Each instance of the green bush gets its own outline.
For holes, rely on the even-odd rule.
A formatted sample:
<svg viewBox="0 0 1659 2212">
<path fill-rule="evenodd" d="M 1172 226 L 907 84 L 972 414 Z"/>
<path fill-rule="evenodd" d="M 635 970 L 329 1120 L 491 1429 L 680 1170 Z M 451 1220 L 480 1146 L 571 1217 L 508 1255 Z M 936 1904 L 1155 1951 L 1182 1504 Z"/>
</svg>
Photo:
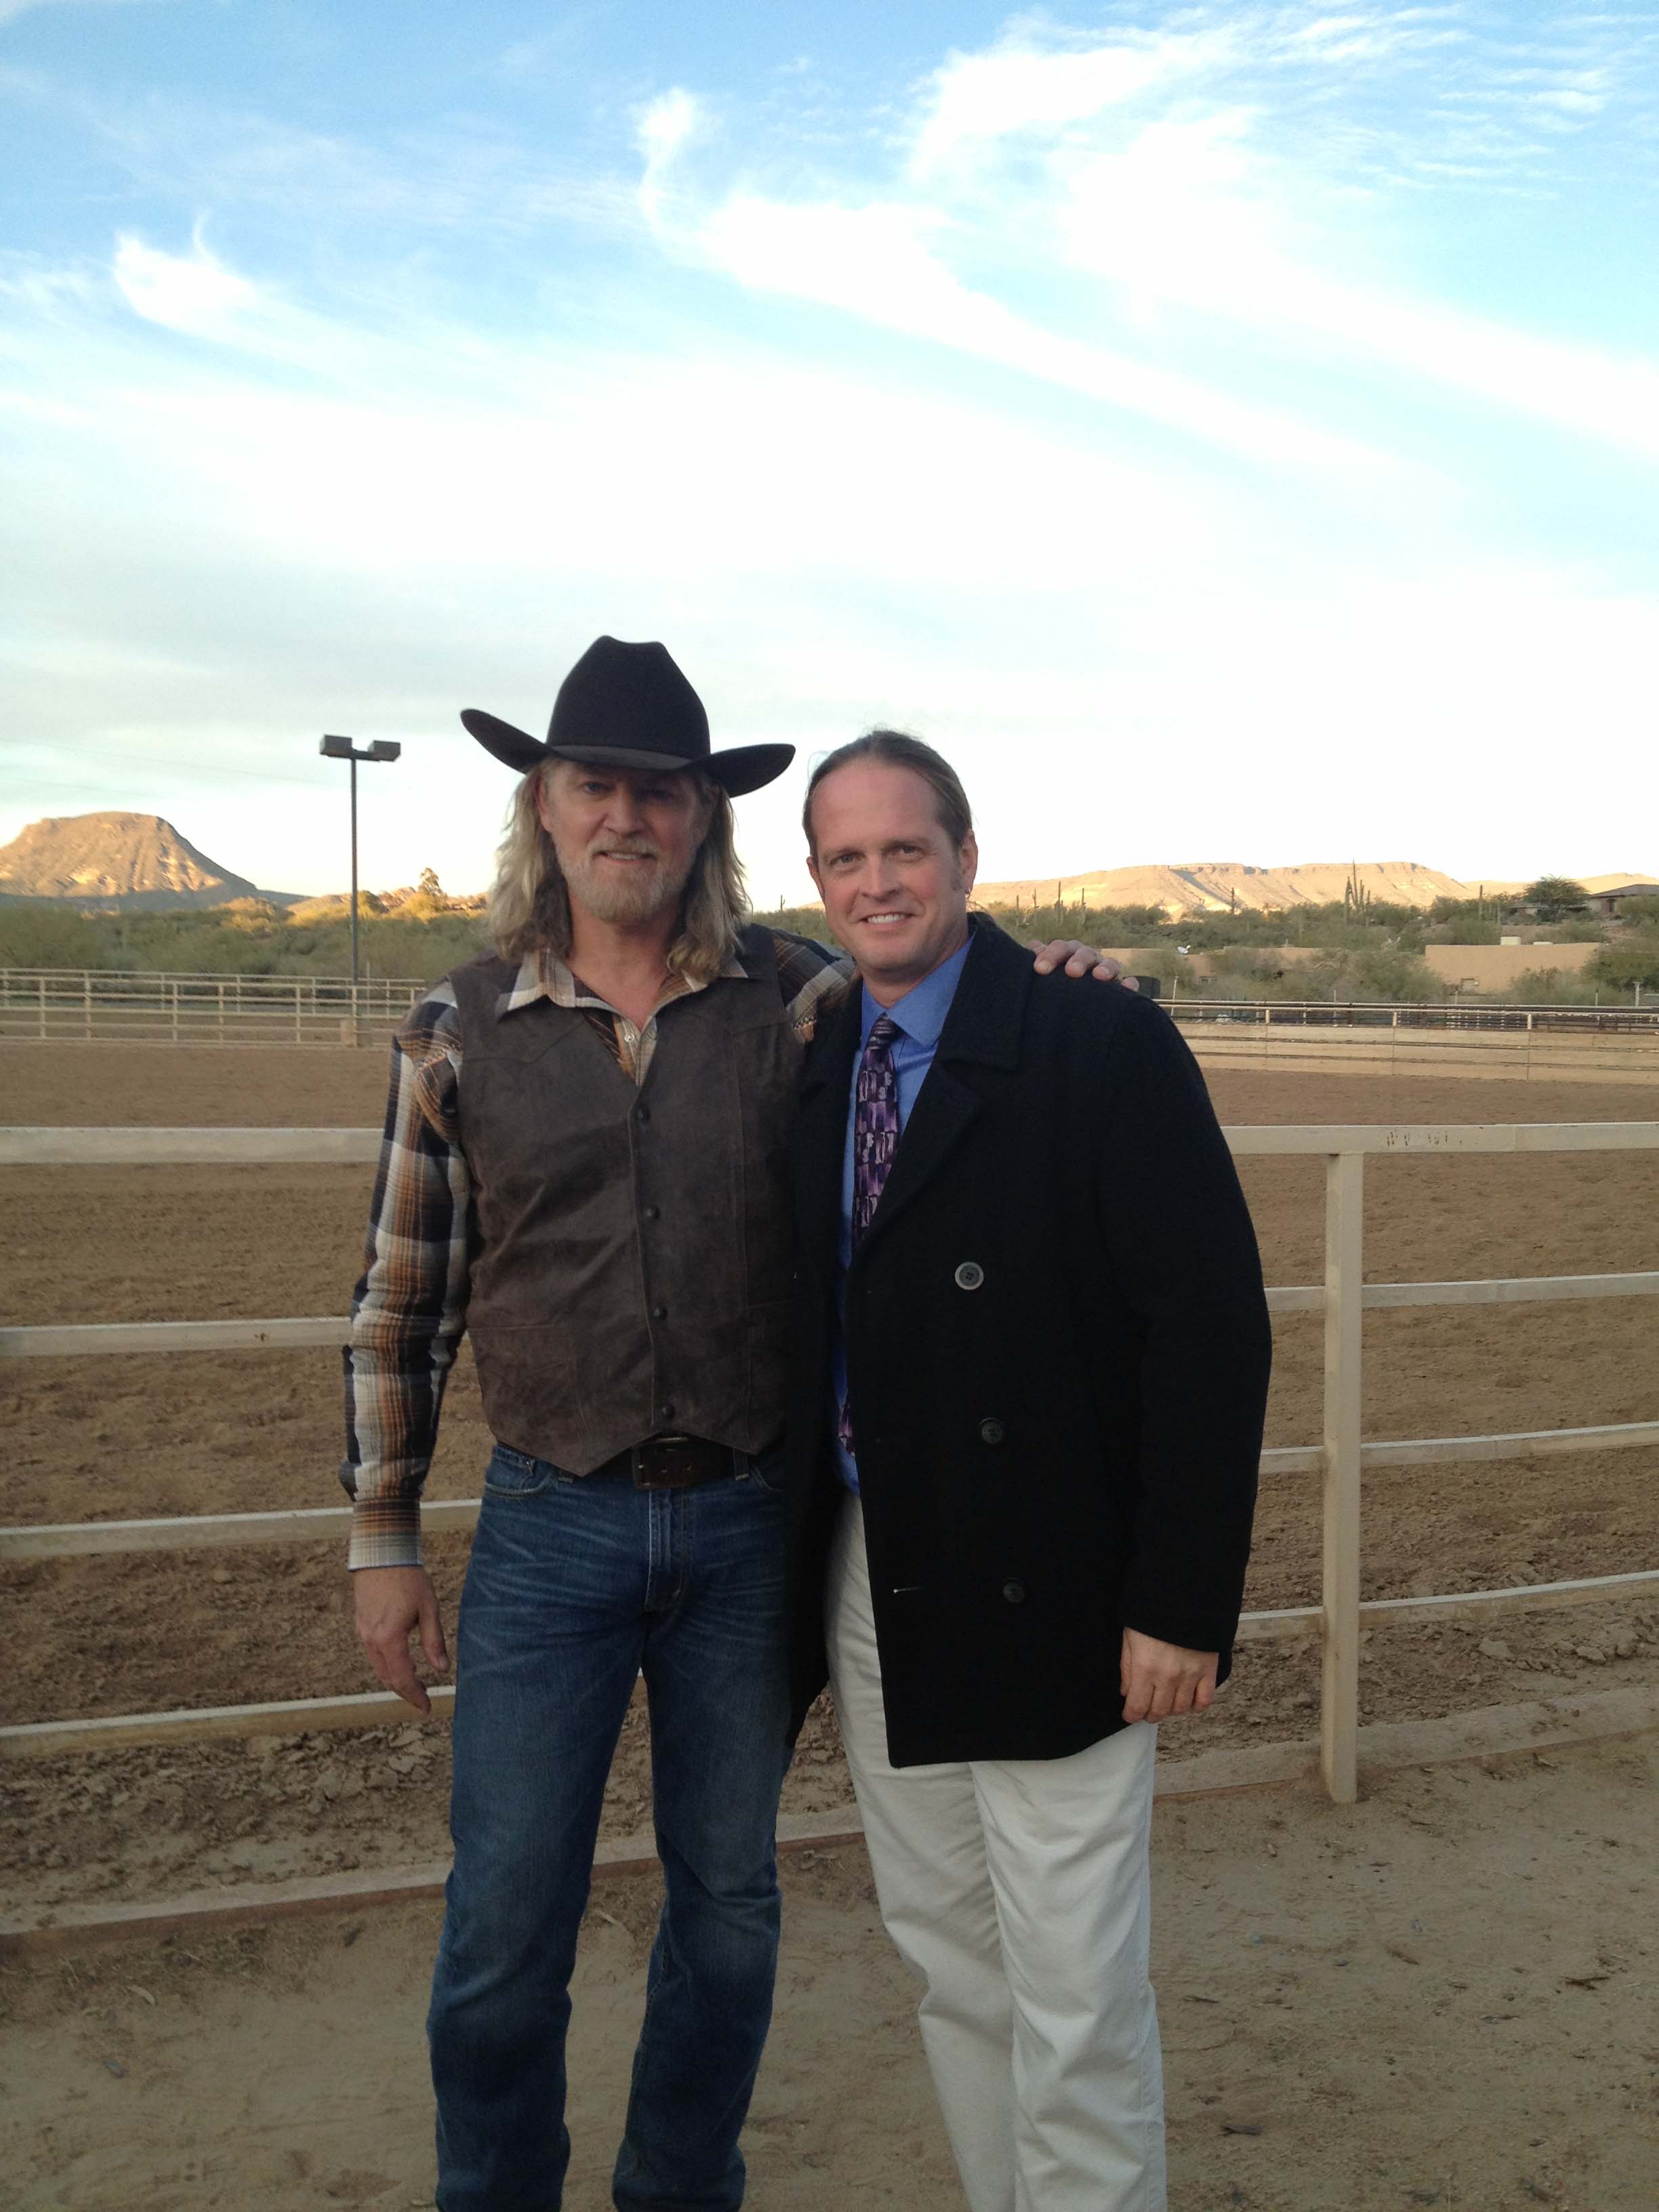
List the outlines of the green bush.
<svg viewBox="0 0 1659 2212">
<path fill-rule="evenodd" d="M 1497 945 L 1500 937 L 1500 927 L 1498 921 L 1477 919 L 1473 911 L 1474 902 L 1469 902 L 1469 914 L 1434 921 L 1426 933 L 1428 942 L 1452 945 Z"/>
<path fill-rule="evenodd" d="M 0 967 L 79 969 L 105 966 L 102 942 L 94 926 L 77 914 L 45 902 L 0 905 Z"/>
<path fill-rule="evenodd" d="M 816 906 L 805 908 L 781 906 L 754 915 L 753 920 L 760 925 L 828 945 L 832 944 L 834 940 L 823 912 Z"/>
<path fill-rule="evenodd" d="M 1523 970 L 1504 996 L 1522 1005 L 1590 1006 L 1595 1000 L 1595 989 L 1579 971 L 1548 966 Z"/>
<path fill-rule="evenodd" d="M 1602 988 L 1625 992 L 1638 983 L 1644 988 L 1659 988 L 1659 930 L 1629 933 L 1615 945 L 1605 945 L 1585 971 L 1588 980 Z"/>
</svg>

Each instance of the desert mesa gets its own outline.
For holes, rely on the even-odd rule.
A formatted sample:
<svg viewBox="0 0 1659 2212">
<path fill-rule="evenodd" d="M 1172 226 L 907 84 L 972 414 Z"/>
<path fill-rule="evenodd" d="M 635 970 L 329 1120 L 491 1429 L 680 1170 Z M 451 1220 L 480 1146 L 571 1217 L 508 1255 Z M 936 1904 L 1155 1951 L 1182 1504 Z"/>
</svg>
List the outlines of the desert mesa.
<svg viewBox="0 0 1659 2212">
<path fill-rule="evenodd" d="M 987 906 L 1068 904 L 1159 908 L 1172 920 L 1195 915 L 1283 910 L 1336 903 L 1362 894 L 1367 902 L 1429 911 L 1437 901 L 1510 896 L 1524 888 L 1520 880 L 1466 881 L 1416 861 L 1349 860 L 1267 867 L 1236 860 L 1143 863 L 1070 874 L 978 883 L 975 900 Z M 298 895 L 258 888 L 249 878 L 205 854 L 163 817 L 130 811 L 103 811 L 34 822 L 0 851 L 0 901 L 52 900 L 91 911 L 155 911 L 211 907 L 251 897 L 291 908 Z M 1589 893 L 1659 881 L 1637 870 L 1576 876 Z"/>
<path fill-rule="evenodd" d="M 1525 888 L 1522 879 L 1462 880 L 1415 861 L 1322 861 L 1272 867 L 1231 861 L 1143 864 L 1075 875 L 977 883 L 975 898 L 988 906 L 1084 903 L 1097 907 L 1157 907 L 1173 918 L 1194 914 L 1279 910 L 1338 903 L 1358 892 L 1370 902 L 1429 910 L 1437 901 L 1513 896 Z M 1572 878 L 1591 894 L 1656 880 L 1638 870 Z"/>
</svg>

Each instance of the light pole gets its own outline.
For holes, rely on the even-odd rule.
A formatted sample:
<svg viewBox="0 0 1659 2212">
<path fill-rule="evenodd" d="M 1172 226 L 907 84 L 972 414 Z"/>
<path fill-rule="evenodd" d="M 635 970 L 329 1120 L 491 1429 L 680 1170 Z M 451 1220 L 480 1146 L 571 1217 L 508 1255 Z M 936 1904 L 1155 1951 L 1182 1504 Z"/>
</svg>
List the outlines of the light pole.
<svg viewBox="0 0 1659 2212">
<path fill-rule="evenodd" d="M 350 764 L 350 842 L 351 848 L 350 954 L 354 1022 L 356 1015 L 356 991 L 359 977 L 359 945 L 356 765 L 359 761 L 392 763 L 400 757 L 401 744 L 392 741 L 374 741 L 365 750 L 356 749 L 349 736 L 323 735 L 319 751 L 324 757 L 346 759 Z"/>
</svg>

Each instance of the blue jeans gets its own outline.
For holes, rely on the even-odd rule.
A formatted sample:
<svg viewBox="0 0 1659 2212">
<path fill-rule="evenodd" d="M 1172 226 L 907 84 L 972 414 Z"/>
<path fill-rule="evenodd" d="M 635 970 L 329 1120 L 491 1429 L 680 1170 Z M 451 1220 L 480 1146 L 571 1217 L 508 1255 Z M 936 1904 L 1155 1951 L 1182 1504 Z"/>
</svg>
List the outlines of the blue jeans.
<svg viewBox="0 0 1659 2212">
<path fill-rule="evenodd" d="M 729 2212 L 742 2202 L 745 2168 L 737 2147 L 769 2022 L 779 1931 L 775 1818 L 789 1753 L 779 1458 L 733 1455 L 733 1474 L 683 1490 L 638 1491 L 626 1474 L 575 1478 L 545 1462 L 498 1447 L 489 1469 L 459 1620 L 451 1827 L 455 1850 L 428 2025 L 438 2114 L 438 2203 L 443 2212 L 557 2212 L 570 2151 L 564 2117 L 568 1990 L 609 1767 L 638 1674 L 643 1670 L 650 1709 L 655 1829 L 665 1886 L 613 2196 L 624 2212 Z"/>
</svg>

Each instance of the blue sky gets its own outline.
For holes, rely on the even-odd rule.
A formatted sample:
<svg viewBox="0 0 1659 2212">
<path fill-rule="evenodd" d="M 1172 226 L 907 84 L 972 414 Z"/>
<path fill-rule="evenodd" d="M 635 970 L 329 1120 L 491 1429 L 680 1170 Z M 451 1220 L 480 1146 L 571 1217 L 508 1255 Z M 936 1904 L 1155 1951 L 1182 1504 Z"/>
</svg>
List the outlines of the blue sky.
<svg viewBox="0 0 1659 2212">
<path fill-rule="evenodd" d="M 115 806 L 161 812 L 225 865 L 283 889 L 343 882 L 345 798 L 318 733 L 400 738 L 404 760 L 364 775 L 364 879 L 483 886 L 509 780 L 458 727 L 471 704 L 539 729 L 563 670 L 597 633 L 664 639 L 704 694 L 720 742 L 794 741 L 798 771 L 738 809 L 757 897 L 804 893 L 796 816 L 805 757 L 880 720 L 929 735 L 964 771 L 993 878 L 1161 860 L 1416 858 L 1471 878 L 1659 867 L 1659 8 L 1066 5 L 1024 15 L 975 5 L 322 5 L 308 0 L 0 0 L 0 453 L 6 684 L 0 842 L 37 816 Z"/>
</svg>

